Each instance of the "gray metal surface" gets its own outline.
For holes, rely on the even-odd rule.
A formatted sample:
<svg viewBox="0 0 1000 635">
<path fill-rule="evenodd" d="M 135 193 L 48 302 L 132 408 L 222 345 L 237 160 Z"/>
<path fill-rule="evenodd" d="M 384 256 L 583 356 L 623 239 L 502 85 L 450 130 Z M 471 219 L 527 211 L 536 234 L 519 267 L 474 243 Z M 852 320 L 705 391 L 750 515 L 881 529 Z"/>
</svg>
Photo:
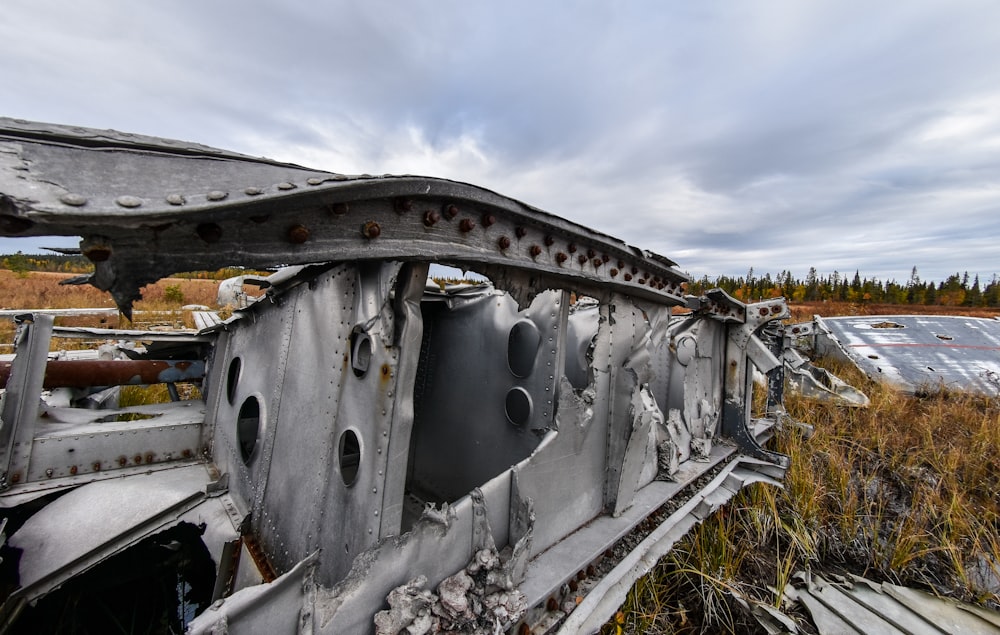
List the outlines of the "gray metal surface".
<svg viewBox="0 0 1000 635">
<path fill-rule="evenodd" d="M 884 380 L 902 387 L 911 392 L 941 389 L 972 390 L 988 394 L 1000 394 L 1000 320 L 953 316 L 857 316 L 859 317 L 817 318 L 816 348 L 819 353 L 840 351 L 874 380 Z"/>
<path fill-rule="evenodd" d="M 611 615 L 622 589 L 681 533 L 745 483 L 782 475 L 788 458 L 763 450 L 759 436 L 775 421 L 750 419 L 753 372 L 775 373 L 781 366 L 761 332 L 788 313 L 782 299 L 747 305 L 717 290 L 700 297 L 683 297 L 684 277 L 670 261 L 481 188 L 432 178 L 343 176 L 157 139 L 0 120 L 0 233 L 6 235 L 81 234 L 83 252 L 96 266 L 87 281 L 110 292 L 126 312 L 142 284 L 180 270 L 291 265 L 266 279 L 264 296 L 203 331 L 158 339 L 142 332 L 110 331 L 108 337 L 149 342 L 129 357 L 204 362 L 200 396 L 171 403 L 100 412 L 40 403 L 52 318 L 40 315 L 22 327 L 0 428 L 3 476 L 0 504 L 33 520 L 18 538 L 27 572 L 44 566 L 34 554 L 56 517 L 80 513 L 51 506 L 50 492 L 83 487 L 111 495 L 142 472 L 198 464 L 212 477 L 203 494 L 219 501 L 221 513 L 205 517 L 204 544 L 217 569 L 211 605 L 190 626 L 194 632 L 364 633 L 405 627 L 409 619 L 484 628 L 547 631 L 567 615 L 548 606 L 564 602 L 571 582 L 664 503 L 683 495 L 684 511 L 601 585 L 574 619 L 590 627 Z M 462 265 L 488 277 L 491 284 L 444 289 L 426 285 L 430 263 Z M 481 609 L 438 615 L 408 615 L 440 600 Z M 79 568 L 60 568 L 83 582 L 100 557 L 85 555 Z M 682 489 L 715 468 L 727 474 L 708 488 Z M 62 330 L 60 334 L 92 338 L 102 330 Z M 455 595 L 471 575 L 475 584 Z"/>
<path fill-rule="evenodd" d="M 1000 614 L 977 606 L 931 595 L 921 591 L 888 583 L 878 584 L 857 576 L 846 578 L 833 575 L 829 581 L 817 574 L 797 572 L 792 583 L 785 587 L 785 595 L 806 607 L 821 635 L 837 635 L 845 633 L 856 633 L 862 635 L 953 635 L 994 635 L 1000 633 Z"/>
</svg>

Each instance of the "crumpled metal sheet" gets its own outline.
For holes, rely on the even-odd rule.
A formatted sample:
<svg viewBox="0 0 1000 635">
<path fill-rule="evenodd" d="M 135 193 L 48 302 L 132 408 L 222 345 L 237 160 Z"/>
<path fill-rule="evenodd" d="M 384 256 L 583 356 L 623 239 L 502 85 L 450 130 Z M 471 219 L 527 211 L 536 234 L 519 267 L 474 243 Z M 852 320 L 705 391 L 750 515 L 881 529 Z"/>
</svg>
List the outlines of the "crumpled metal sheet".
<svg viewBox="0 0 1000 635">
<path fill-rule="evenodd" d="M 844 577 L 830 575 L 830 581 L 817 574 L 801 571 L 793 575 L 793 582 L 785 587 L 784 593 L 790 599 L 798 601 L 807 608 L 821 635 L 847 634 L 880 635 L 908 634 L 919 635 L 965 634 L 970 635 L 995 635 L 1000 633 L 1000 614 L 977 606 L 931 595 L 914 589 L 886 583 L 878 584 L 858 576 Z"/>
<path fill-rule="evenodd" d="M 19 565 L 20 588 L 15 594 L 24 601 L 33 601 L 58 585 L 162 527 L 173 523 L 205 499 L 207 485 L 212 481 L 205 465 L 195 465 L 134 476 L 130 478 L 93 482 L 82 486 L 60 497 L 30 518 L 9 539 L 10 545 L 24 553 Z"/>
<path fill-rule="evenodd" d="M 861 391 L 848 384 L 825 369 L 813 365 L 803 356 L 793 349 L 785 349 L 783 357 L 786 371 L 786 378 L 790 387 L 806 398 L 827 401 L 849 406 L 866 407 L 870 404 L 869 398 Z"/>
<path fill-rule="evenodd" d="M 986 394 L 1000 394 L 1000 320 L 957 316 L 911 316 L 864 316 L 829 318 L 815 317 L 818 330 L 815 347 L 818 354 L 839 354 L 853 362 L 875 381 L 884 380 L 898 385 L 909 393 L 943 388 L 975 391 Z"/>
</svg>

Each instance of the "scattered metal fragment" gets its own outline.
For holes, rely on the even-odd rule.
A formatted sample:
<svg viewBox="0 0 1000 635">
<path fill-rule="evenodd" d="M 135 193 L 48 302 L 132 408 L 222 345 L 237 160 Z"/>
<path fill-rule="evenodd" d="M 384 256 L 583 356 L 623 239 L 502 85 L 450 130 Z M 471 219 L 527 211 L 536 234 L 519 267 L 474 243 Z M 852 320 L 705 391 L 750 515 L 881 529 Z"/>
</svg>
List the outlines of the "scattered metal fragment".
<svg viewBox="0 0 1000 635">
<path fill-rule="evenodd" d="M 957 316 L 911 316 L 860 316 L 829 318 L 816 316 L 811 324 L 797 325 L 802 332 L 802 344 L 820 355 L 831 355 L 852 362 L 875 381 L 887 381 L 910 393 L 931 392 L 942 389 L 968 390 L 985 394 L 1000 395 L 1000 383 L 994 379 L 1000 371 L 1000 320 Z"/>
<path fill-rule="evenodd" d="M 793 575 L 793 581 L 784 588 L 785 596 L 804 605 L 809 612 L 821 635 L 832 635 L 840 633 L 938 635 L 958 633 L 973 635 L 1000 634 L 1000 614 L 974 605 L 934 596 L 918 590 L 886 583 L 879 584 L 858 576 L 845 577 L 830 575 L 828 580 L 817 574 L 801 570 Z"/>
</svg>

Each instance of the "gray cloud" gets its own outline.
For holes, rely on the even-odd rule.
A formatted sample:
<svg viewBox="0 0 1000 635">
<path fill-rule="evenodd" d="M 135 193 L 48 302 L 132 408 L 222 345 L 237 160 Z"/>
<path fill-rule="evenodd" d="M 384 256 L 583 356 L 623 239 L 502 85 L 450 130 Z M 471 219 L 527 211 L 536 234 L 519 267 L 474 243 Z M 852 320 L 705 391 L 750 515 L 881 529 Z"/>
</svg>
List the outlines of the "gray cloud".
<svg viewBox="0 0 1000 635">
<path fill-rule="evenodd" d="M 994 34 L 1000 8 L 986 1 L 912 2 L 882 8 L 859 2 L 660 3 L 579 1 L 554 7 L 521 1 L 496 7 L 464 2 L 217 2 L 183 5 L 16 0 L 7 4 L 0 32 L 2 115 L 118 129 L 190 140 L 338 171 L 426 173 L 478 183 L 679 260 L 682 268 L 699 275 L 791 270 L 802 277 L 810 266 L 904 280 L 915 264 L 925 279 L 940 279 L 960 269 L 987 278 L 1000 269 L 992 241 L 1000 231 L 1000 41 Z M 24 248 L 3 240 L 0 249 Z"/>
</svg>

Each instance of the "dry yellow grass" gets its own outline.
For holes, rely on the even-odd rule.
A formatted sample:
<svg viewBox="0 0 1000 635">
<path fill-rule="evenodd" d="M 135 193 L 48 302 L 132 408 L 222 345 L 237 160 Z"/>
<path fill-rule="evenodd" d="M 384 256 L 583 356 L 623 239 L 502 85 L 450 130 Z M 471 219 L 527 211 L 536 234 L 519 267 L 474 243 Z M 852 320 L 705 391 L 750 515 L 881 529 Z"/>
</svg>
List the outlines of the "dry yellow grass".
<svg viewBox="0 0 1000 635">
<path fill-rule="evenodd" d="M 136 324 L 131 324 L 122 317 L 88 316 L 58 317 L 55 324 L 66 326 L 108 327 L 134 328 L 165 321 L 182 325 L 184 319 L 179 310 L 182 305 L 195 304 L 215 307 L 219 282 L 214 280 L 167 278 L 142 288 L 143 299 L 135 303 Z M 29 272 L 20 275 L 8 270 L 0 270 L 0 308 L 21 310 L 34 309 L 95 308 L 114 308 L 115 304 L 108 293 L 89 285 L 61 285 L 60 281 L 72 277 L 72 274 Z M 0 324 L 0 343 L 10 344 L 13 333 L 13 322 L 4 319 Z"/>
<path fill-rule="evenodd" d="M 1000 399 L 955 392 L 919 397 L 907 397 L 888 385 L 872 383 L 854 367 L 832 367 L 833 372 L 870 394 L 871 408 L 859 409 L 806 401 L 793 395 L 785 399 L 791 418 L 815 425 L 815 435 L 806 440 L 798 428 L 786 424 L 774 441 L 775 449 L 794 457 L 782 491 L 761 484 L 748 489 L 693 532 L 646 577 L 636 584 L 625 607 L 623 625 L 609 623 L 604 630 L 640 633 L 753 632 L 760 629 L 727 593 L 734 588 L 765 603 L 780 606 L 780 592 L 792 571 L 809 567 L 817 571 L 847 572 L 910 586 L 1000 609 L 1000 594 L 986 590 L 975 568 L 1000 569 Z"/>
</svg>

